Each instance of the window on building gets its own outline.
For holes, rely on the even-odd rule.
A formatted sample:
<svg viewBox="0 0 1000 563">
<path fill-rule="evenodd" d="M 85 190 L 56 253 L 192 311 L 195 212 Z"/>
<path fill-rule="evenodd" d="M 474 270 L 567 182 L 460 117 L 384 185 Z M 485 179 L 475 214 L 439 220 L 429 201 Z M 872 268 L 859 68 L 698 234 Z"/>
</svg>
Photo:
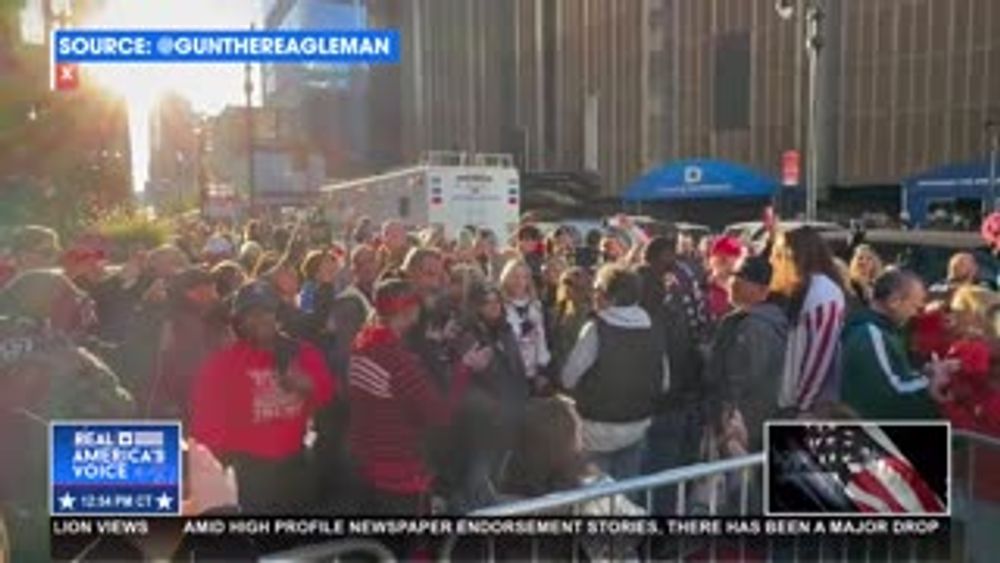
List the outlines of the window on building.
<svg viewBox="0 0 1000 563">
<path fill-rule="evenodd" d="M 400 218 L 404 219 L 408 218 L 410 214 L 411 202 L 410 197 L 405 196 L 399 198 L 398 207 L 398 214 Z"/>
<path fill-rule="evenodd" d="M 714 114 L 716 131 L 741 130 L 748 129 L 750 124 L 750 80 L 751 74 L 750 33 L 742 31 L 721 35 L 716 39 L 715 62 Z"/>
</svg>

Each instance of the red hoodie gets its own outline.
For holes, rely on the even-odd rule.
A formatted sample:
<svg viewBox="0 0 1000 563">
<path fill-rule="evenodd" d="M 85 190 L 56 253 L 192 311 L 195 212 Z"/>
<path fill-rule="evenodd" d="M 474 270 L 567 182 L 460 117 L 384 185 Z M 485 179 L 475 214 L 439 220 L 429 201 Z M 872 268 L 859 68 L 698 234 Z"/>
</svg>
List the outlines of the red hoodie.
<svg viewBox="0 0 1000 563">
<path fill-rule="evenodd" d="M 953 344 L 948 357 L 960 360 L 960 371 L 953 375 L 951 389 L 955 400 L 942 404 L 942 410 L 956 429 L 971 431 L 1000 439 L 1000 393 L 989 381 L 992 360 L 990 346 L 987 342 L 976 340 L 961 340 Z M 1000 503 L 1000 473 L 996 469 L 1000 464 L 1000 453 L 987 446 L 977 448 L 974 460 L 974 488 L 976 497 Z M 955 470 L 955 476 L 966 474 L 967 467 L 960 467 Z"/>
<path fill-rule="evenodd" d="M 334 393 L 334 379 L 329 372 L 319 351 L 307 343 L 301 343 L 298 355 L 293 364 L 312 380 L 313 393 L 308 399 L 282 389 L 276 381 L 274 353 L 253 347 L 243 339 L 211 355 L 201 369 L 192 392 L 191 415 L 191 435 L 203 443 L 218 456 L 236 453 L 267 459 L 284 459 L 302 450 L 308 420 L 317 408 L 330 401 Z"/>
</svg>

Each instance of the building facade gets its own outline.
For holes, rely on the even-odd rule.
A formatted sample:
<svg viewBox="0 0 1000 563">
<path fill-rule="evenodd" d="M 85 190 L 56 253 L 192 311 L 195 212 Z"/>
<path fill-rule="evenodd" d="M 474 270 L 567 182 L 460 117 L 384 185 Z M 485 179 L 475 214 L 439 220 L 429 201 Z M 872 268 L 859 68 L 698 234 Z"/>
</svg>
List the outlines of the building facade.
<svg viewBox="0 0 1000 563">
<path fill-rule="evenodd" d="M 300 64 L 267 64 L 262 67 L 262 98 L 265 106 L 281 108 L 295 121 L 302 141 L 321 154 L 326 162 L 327 174 L 331 177 L 346 177 L 367 169 L 370 160 L 368 115 L 369 71 L 367 66 L 319 63 Z M 366 27 L 367 17 L 365 3 L 360 0 L 271 0 L 264 3 L 265 26 L 269 29 L 360 29 Z"/>
<path fill-rule="evenodd" d="M 301 141 L 297 122 L 293 111 L 272 107 L 253 107 L 254 137 L 252 142 L 254 203 L 261 205 L 297 205 L 310 201 L 327 179 L 323 157 Z M 206 156 L 207 167 L 211 174 L 210 182 L 217 185 L 238 187 L 243 198 L 251 195 L 242 189 L 250 185 L 250 163 L 248 159 L 250 143 L 247 134 L 247 111 L 245 106 L 229 106 L 206 125 L 209 130 L 210 150 Z"/>
<path fill-rule="evenodd" d="M 404 59 L 394 78 L 399 81 L 400 157 L 412 160 L 421 150 L 446 148 L 514 152 L 526 170 L 588 170 L 600 173 L 609 196 L 650 167 L 681 158 L 708 157 L 733 160 L 778 177 L 782 152 L 799 149 L 805 160 L 809 106 L 804 0 L 798 0 L 792 19 L 779 18 L 771 0 L 513 0 L 502 2 L 483 0 L 369 0 L 371 14 L 390 14 L 381 20 L 404 33 Z M 819 174 L 821 187 L 894 186 L 903 178 L 939 164 L 981 158 L 987 149 L 983 127 L 989 116 L 1000 117 L 1000 0 L 818 0 L 825 10 L 817 78 L 817 137 L 822 158 Z"/>
<path fill-rule="evenodd" d="M 200 160 L 197 134 L 198 118 L 188 100 L 176 94 L 168 94 L 159 101 L 150 116 L 149 139 L 150 155 L 146 191 L 151 203 L 162 205 L 173 203 L 179 206 L 191 203 L 198 195 L 199 164 Z"/>
</svg>

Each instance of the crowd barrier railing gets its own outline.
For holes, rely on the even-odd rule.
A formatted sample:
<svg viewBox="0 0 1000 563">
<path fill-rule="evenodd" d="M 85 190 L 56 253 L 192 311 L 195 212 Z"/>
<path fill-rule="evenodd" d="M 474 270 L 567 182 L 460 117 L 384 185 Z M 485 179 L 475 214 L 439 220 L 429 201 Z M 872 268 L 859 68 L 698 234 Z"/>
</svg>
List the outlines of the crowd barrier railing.
<svg viewBox="0 0 1000 563">
<path fill-rule="evenodd" d="M 714 485 L 713 480 L 732 474 L 739 474 L 738 515 L 748 515 L 752 472 L 763 465 L 765 457 L 762 452 L 739 457 L 681 467 L 616 482 L 602 484 L 494 506 L 472 512 L 470 517 L 505 517 L 547 514 L 578 514 L 581 504 L 608 499 L 611 512 L 608 516 L 615 517 L 616 497 L 623 496 L 634 498 L 641 494 L 647 514 L 654 514 L 654 493 L 668 487 L 676 487 L 674 514 L 680 516 L 686 515 L 691 504 L 691 489 L 699 485 L 707 485 L 699 488 L 707 491 L 707 515 L 713 516 L 718 514 L 720 503 L 719 487 Z M 457 538 L 452 538 L 441 551 L 441 561 L 449 562 Z M 495 538 L 486 538 L 486 561 L 495 561 Z M 579 536 L 574 536 L 572 543 L 572 560 L 577 561 L 581 549 Z M 652 560 L 651 542 L 644 542 L 645 560 Z M 532 561 L 538 560 L 537 540 L 532 539 Z M 678 548 L 678 559 L 683 555 L 683 543 Z M 710 555 L 714 561 L 714 551 Z"/>
<path fill-rule="evenodd" d="M 964 430 L 952 430 L 953 455 L 951 492 L 953 512 L 952 543 L 954 559 L 968 563 L 980 563 L 996 560 L 1000 551 L 1000 537 L 996 536 L 1000 528 L 1000 438 Z M 999 490 L 989 491 L 980 490 L 984 481 L 990 479 L 990 475 L 994 475 L 992 484 Z"/>
</svg>

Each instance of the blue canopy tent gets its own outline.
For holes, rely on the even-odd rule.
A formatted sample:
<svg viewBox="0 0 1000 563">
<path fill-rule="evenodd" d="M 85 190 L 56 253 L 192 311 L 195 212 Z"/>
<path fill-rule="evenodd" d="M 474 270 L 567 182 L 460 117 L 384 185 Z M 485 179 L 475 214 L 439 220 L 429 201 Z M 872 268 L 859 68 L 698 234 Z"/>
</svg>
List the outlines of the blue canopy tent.
<svg viewBox="0 0 1000 563">
<path fill-rule="evenodd" d="M 911 222 L 917 226 L 927 223 L 930 204 L 953 202 L 960 200 L 980 200 L 985 209 L 991 208 L 990 201 L 989 179 L 990 171 L 988 162 L 974 162 L 948 165 L 932 169 L 903 181 L 901 206 L 908 214 Z M 996 184 L 1000 193 L 1000 181 Z"/>
<path fill-rule="evenodd" d="M 700 159 L 691 159 L 672 162 L 654 169 L 637 179 L 623 191 L 623 200 L 634 203 L 732 198 L 771 198 L 778 187 L 777 181 L 741 165 L 720 160 Z"/>
</svg>

